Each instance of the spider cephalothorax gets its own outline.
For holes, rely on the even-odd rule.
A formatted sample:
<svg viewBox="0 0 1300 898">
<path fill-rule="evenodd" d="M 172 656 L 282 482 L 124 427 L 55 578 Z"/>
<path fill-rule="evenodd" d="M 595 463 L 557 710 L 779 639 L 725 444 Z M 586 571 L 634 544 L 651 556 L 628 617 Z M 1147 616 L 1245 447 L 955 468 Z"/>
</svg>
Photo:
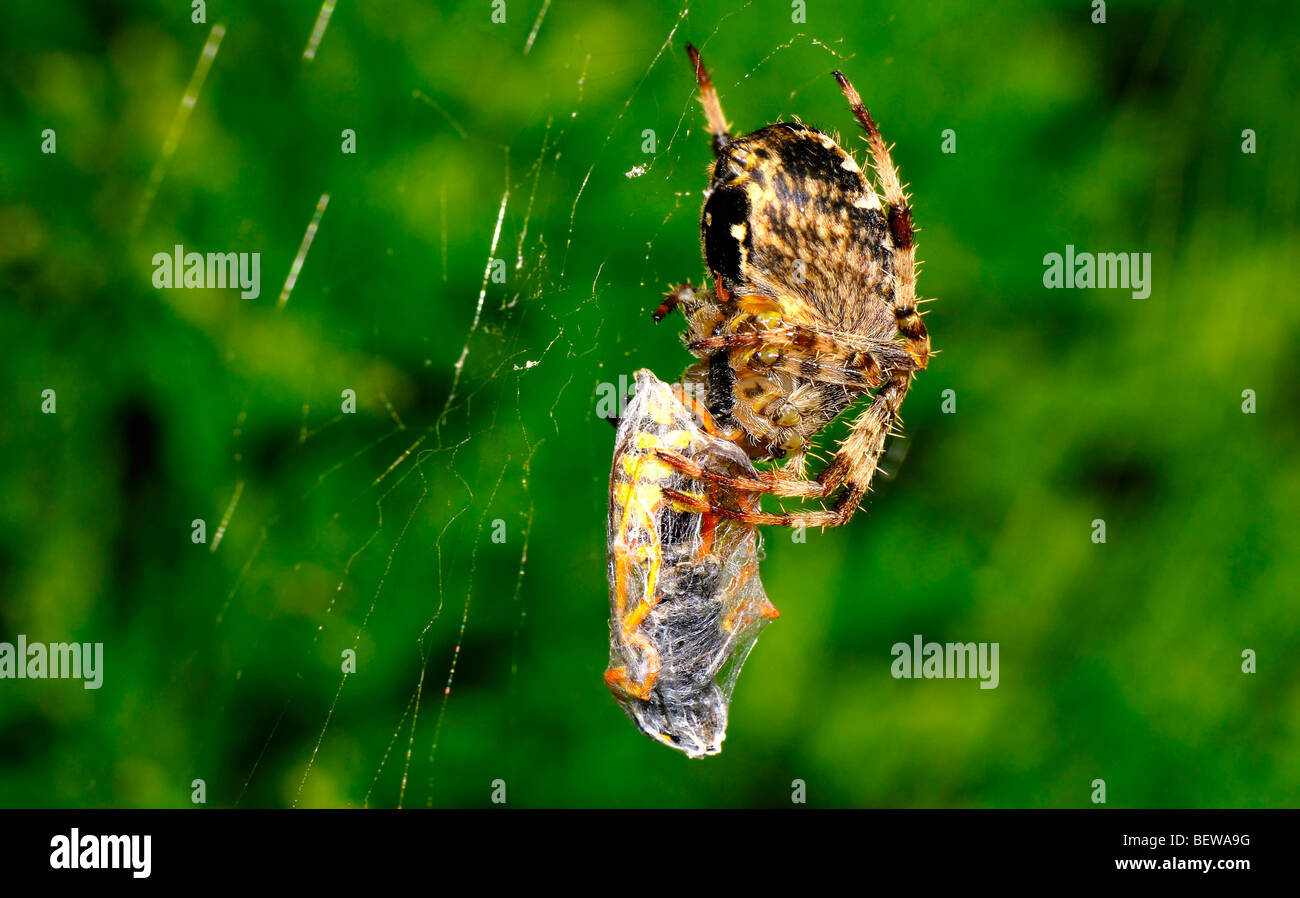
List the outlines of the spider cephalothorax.
<svg viewBox="0 0 1300 898">
<path fill-rule="evenodd" d="M 801 498 L 823 498 L 839 492 L 832 509 L 777 515 L 721 509 L 694 502 L 695 509 L 754 523 L 821 526 L 842 524 L 852 516 L 867 489 L 914 372 L 927 366 L 930 353 L 928 333 L 917 310 L 911 210 L 886 146 L 856 90 L 841 73 L 834 73 L 866 135 L 880 192 L 832 137 L 799 122 L 774 124 L 739 138 L 731 135 L 715 91 L 697 51 L 689 46 L 716 156 L 702 214 L 702 245 L 714 286 L 710 292 L 683 284 L 674 290 L 656 312 L 656 321 L 679 305 L 688 320 L 684 340 L 700 361 L 687 370 L 682 383 L 702 396 L 719 435 L 736 442 L 753 460 L 787 459 L 783 466 L 753 479 L 730 477 L 664 449 L 660 456 L 695 477 L 747 490 Z M 829 466 L 814 480 L 805 479 L 804 463 L 813 438 L 859 398 L 873 396 Z"/>
</svg>

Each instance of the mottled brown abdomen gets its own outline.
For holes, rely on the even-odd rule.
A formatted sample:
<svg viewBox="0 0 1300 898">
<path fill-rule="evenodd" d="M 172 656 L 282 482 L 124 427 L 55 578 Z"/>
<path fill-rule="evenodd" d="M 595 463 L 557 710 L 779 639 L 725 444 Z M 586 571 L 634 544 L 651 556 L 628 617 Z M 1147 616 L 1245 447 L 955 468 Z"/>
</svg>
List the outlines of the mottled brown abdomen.
<svg viewBox="0 0 1300 898">
<path fill-rule="evenodd" d="M 785 321 L 885 340 L 897 333 L 891 306 L 894 292 L 893 244 L 878 196 L 854 160 L 829 136 L 799 123 L 778 123 L 728 142 L 715 165 L 710 194 L 703 211 L 702 242 L 708 267 L 733 297 L 760 296 L 776 301 Z"/>
</svg>

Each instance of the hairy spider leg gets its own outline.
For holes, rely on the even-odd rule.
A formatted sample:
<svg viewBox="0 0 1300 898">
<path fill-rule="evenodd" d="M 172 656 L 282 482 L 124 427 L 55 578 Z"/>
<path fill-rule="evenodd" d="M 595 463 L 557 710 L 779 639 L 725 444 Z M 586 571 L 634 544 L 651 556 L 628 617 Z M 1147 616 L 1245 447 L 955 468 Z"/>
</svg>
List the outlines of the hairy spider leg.
<svg viewBox="0 0 1300 898">
<path fill-rule="evenodd" d="M 909 384 L 911 371 L 891 378 L 857 419 L 832 463 L 810 484 L 824 496 L 839 490 L 834 506 L 828 509 L 780 514 L 731 510 L 672 489 L 663 489 L 665 496 L 702 514 L 710 514 L 754 525 L 825 528 L 843 525 L 852 517 L 868 490 L 884 448 L 885 440 L 898 418 L 898 411 Z M 701 469 L 701 479 L 717 481 L 716 473 Z M 739 488 L 746 489 L 749 485 L 743 482 Z"/>
<path fill-rule="evenodd" d="M 693 64 L 700 93 L 700 101 L 703 106 L 710 131 L 713 137 L 713 151 L 718 156 L 731 138 L 729 126 L 724 116 L 716 90 L 709 76 L 698 50 L 688 42 L 686 50 Z"/>
<path fill-rule="evenodd" d="M 887 146 L 877 126 L 853 85 L 843 73 L 836 71 L 834 75 L 851 107 L 852 112 L 865 132 L 872 157 L 872 163 L 888 209 L 888 221 L 895 246 L 894 264 L 897 284 L 894 300 L 894 313 L 899 333 L 907 340 L 909 349 L 919 371 L 927 366 L 930 354 L 930 341 L 926 327 L 917 309 L 914 231 L 910 204 Z"/>
</svg>

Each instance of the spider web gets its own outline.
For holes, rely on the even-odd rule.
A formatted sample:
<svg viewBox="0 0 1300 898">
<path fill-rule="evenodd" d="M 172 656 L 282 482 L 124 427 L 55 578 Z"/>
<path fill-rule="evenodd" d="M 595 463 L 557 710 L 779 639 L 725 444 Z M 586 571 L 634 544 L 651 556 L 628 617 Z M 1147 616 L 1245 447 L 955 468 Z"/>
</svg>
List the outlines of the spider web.
<svg viewBox="0 0 1300 898">
<path fill-rule="evenodd" d="M 499 30 L 517 69 L 546 53 L 559 76 L 535 83 L 527 118 L 507 142 L 499 111 L 469 104 L 449 86 L 416 81 L 391 123 L 408 147 L 389 156 L 386 189 L 420 194 L 433 234 L 387 235 L 389 259 L 422 252 L 422 279 L 389 287 L 381 264 L 366 284 L 336 254 L 369 198 L 319 184 L 319 199 L 293 208 L 301 223 L 284 286 L 265 315 L 286 331 L 327 308 L 351 317 L 346 348 L 321 341 L 319 365 L 285 394 L 267 397 L 250 377 L 230 430 L 230 471 L 211 548 L 223 586 L 213 626 L 186 660 L 186 675 L 211 683 L 196 696 L 205 712 L 228 726 L 229 779 L 217 792 L 221 804 L 412 806 L 488 803 L 490 785 L 508 785 L 521 771 L 535 728 L 556 712 L 555 682 L 574 688 L 529 631 L 530 617 L 559 614 L 587 628 L 597 687 L 604 648 L 604 520 L 611 431 L 593 412 L 604 390 L 621 390 L 633 369 L 649 363 L 670 380 L 686 362 L 670 326 L 651 332 L 649 316 L 669 282 L 700 277 L 696 230 L 707 152 L 683 42 L 707 43 L 734 16 L 754 15 L 748 5 L 703 23 L 686 8 L 660 10 L 650 52 L 612 69 L 595 37 L 544 1 L 531 19 Z M 155 172 L 148 204 L 165 178 L 191 109 L 202 109 L 204 79 L 221 77 L 221 44 L 236 44 L 240 22 L 213 27 Z M 496 177 L 495 188 L 461 204 L 454 185 L 427 176 L 419 144 L 432 140 Z M 310 91 L 314 72 L 361 22 L 326 3 L 310 31 L 299 90 Z M 411 340 L 407 321 L 385 311 L 389 289 L 421 291 L 437 333 Z M 837 48 L 800 33 L 766 50 L 742 78 L 719 78 L 725 96 L 792 47 L 838 58 Z M 538 553 L 572 559 L 572 584 L 533 576 Z M 565 504 L 537 495 L 539 484 L 567 483 Z M 369 370 L 367 385 L 330 376 L 334 367 Z M 356 387 L 356 414 L 341 410 L 338 391 Z M 370 353 L 365 365 L 334 359 L 348 351 Z M 642 148 L 646 127 L 656 131 L 654 152 Z M 485 732 L 497 748 L 482 755 Z"/>
</svg>

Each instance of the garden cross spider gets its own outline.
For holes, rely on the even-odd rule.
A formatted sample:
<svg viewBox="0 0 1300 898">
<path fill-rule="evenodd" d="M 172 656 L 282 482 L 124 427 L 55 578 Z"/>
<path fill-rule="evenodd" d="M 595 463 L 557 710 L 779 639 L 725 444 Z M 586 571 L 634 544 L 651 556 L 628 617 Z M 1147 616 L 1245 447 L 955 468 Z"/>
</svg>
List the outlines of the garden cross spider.
<svg viewBox="0 0 1300 898">
<path fill-rule="evenodd" d="M 842 525 L 851 518 L 866 493 L 915 372 L 926 367 L 931 353 L 928 332 L 917 309 L 915 256 L 910 206 L 885 142 L 854 87 L 840 71 L 833 73 L 865 134 L 883 201 L 856 162 L 830 136 L 797 121 L 773 124 L 745 136 L 733 138 L 698 50 L 688 44 L 716 157 L 702 215 L 702 247 L 715 289 L 711 292 L 684 284 L 674 289 L 654 314 L 656 322 L 680 305 L 688 323 L 682 340 L 699 360 L 683 375 L 683 386 L 703 397 L 719 435 L 738 444 L 752 460 L 787 459 L 783 465 L 749 479 L 712 470 L 668 448 L 656 454 L 691 477 L 743 491 L 804 499 L 836 498 L 830 507 L 783 515 L 723 507 L 671 489 L 664 494 L 696 511 L 752 524 L 825 527 Z M 808 479 L 804 468 L 811 439 L 858 399 L 877 391 L 828 466 L 816 478 Z"/>
</svg>

